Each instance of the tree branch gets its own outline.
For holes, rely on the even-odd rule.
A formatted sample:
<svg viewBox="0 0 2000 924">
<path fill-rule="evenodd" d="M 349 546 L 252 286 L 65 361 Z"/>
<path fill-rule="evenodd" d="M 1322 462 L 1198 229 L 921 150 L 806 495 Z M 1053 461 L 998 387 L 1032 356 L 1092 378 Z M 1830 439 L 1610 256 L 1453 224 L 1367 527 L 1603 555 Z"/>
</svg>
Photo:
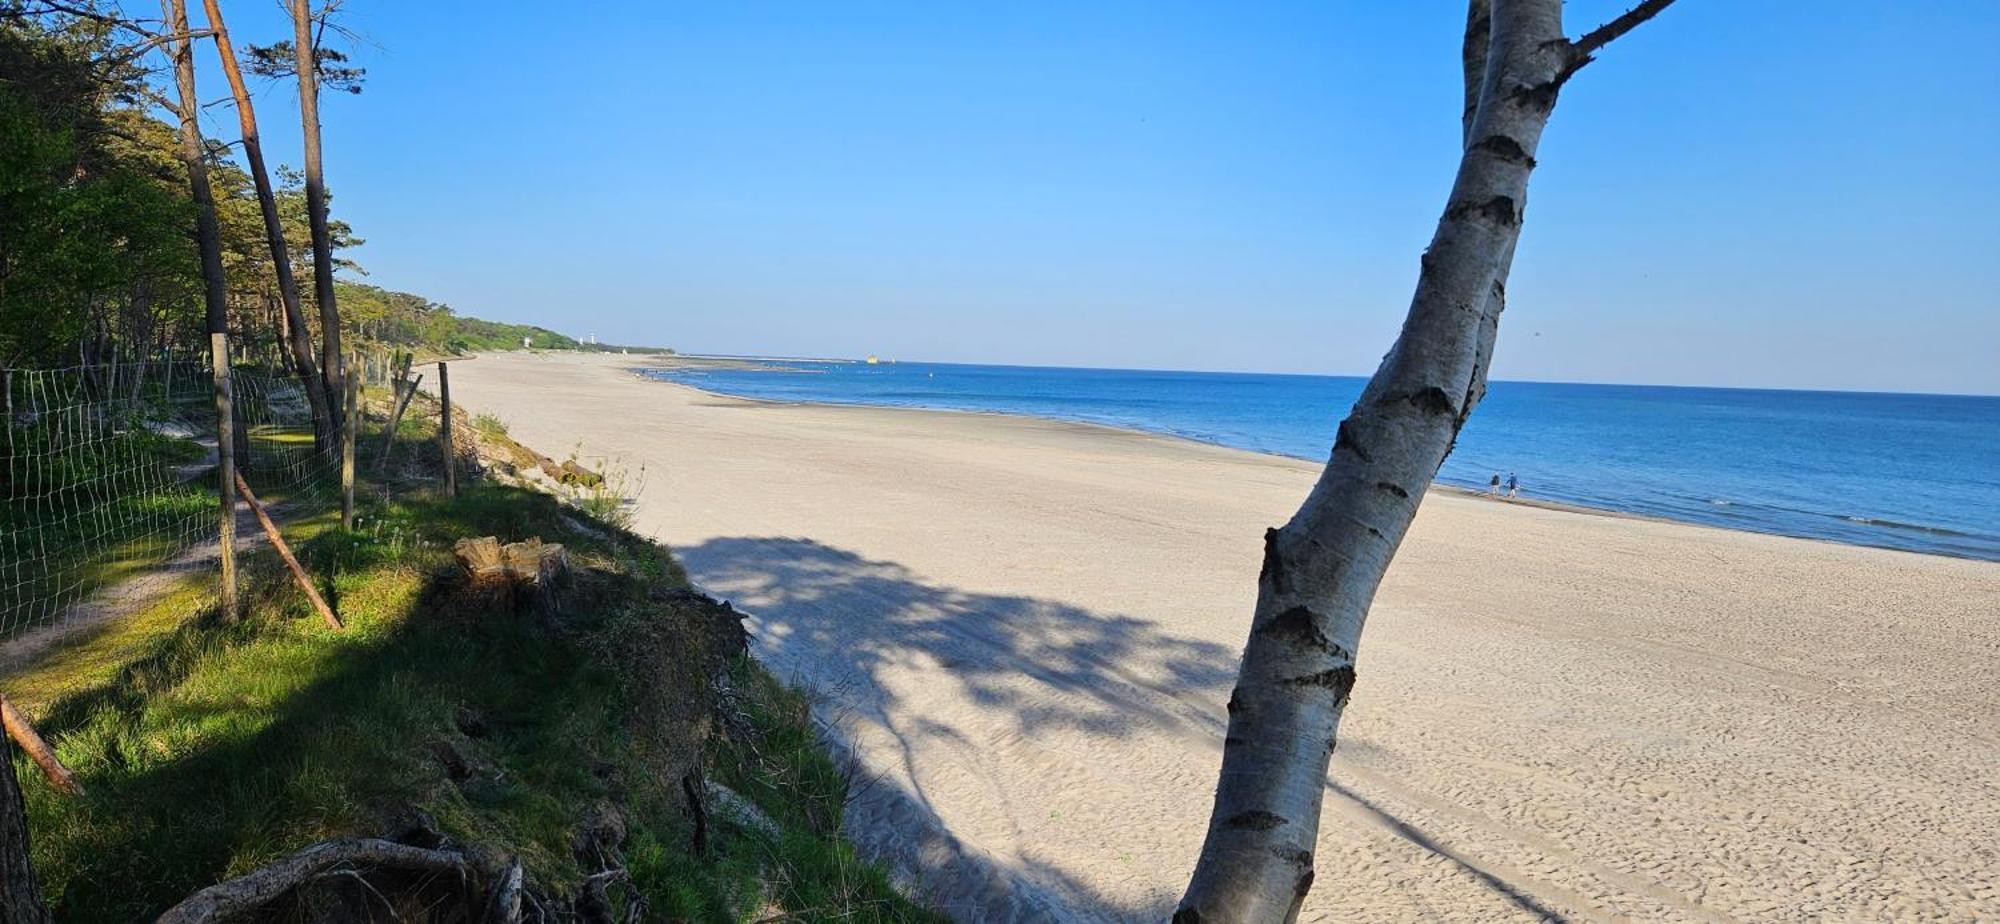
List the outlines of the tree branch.
<svg viewBox="0 0 2000 924">
<path fill-rule="evenodd" d="M 1588 33 L 1573 43 L 1574 50 L 1581 56 L 1587 57 L 1656 15 L 1674 2 L 1674 0 L 1644 0 L 1625 13 Z"/>
<path fill-rule="evenodd" d="M 167 111 L 178 119 L 184 116 L 180 106 L 151 87 L 143 87 L 139 92 L 144 97 Z M 131 136 L 120 136 L 127 137 L 129 141 Z"/>
<path fill-rule="evenodd" d="M 122 16 L 98 11 L 92 7 L 49 0 L 35 0 L 37 6 L 25 6 L 6 11 L 7 18 L 34 17 L 59 14 L 133 32 L 142 36 L 153 35 L 141 25 L 157 21 L 148 19 L 129 19 Z"/>
<path fill-rule="evenodd" d="M 154 35 L 143 41 L 119 48 L 113 57 L 120 61 L 127 61 L 138 58 L 155 47 L 185 40 L 193 40 L 209 37 L 214 31 L 204 29 L 185 32 Z"/>
</svg>

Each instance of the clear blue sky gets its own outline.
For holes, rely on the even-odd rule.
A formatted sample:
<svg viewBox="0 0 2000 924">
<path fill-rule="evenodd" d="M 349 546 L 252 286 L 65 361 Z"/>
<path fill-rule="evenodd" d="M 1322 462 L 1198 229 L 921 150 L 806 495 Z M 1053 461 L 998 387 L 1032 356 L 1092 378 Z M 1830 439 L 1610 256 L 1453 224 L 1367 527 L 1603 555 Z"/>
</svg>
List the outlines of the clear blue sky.
<svg viewBox="0 0 2000 924">
<path fill-rule="evenodd" d="M 895 357 L 926 360 L 1367 374 L 1394 336 L 1456 161 L 1462 4 L 1454 2 L 875 4 L 417 2 L 347 0 L 367 92 L 326 99 L 327 168 L 337 210 L 369 243 L 355 254 L 380 285 L 422 293 L 470 314 L 691 351 Z M 1567 88 L 1540 155 L 1495 368 L 1497 378 L 2000 393 L 2000 5 L 1986 0 L 1685 0 L 1610 49 Z M 275 2 L 226 0 L 240 44 L 288 35 Z M 273 155 L 296 165 L 293 97 L 279 87 L 260 95 Z M 1624 3 L 1578 0 L 1568 11 L 1572 35 L 1615 15 Z M 228 111 L 215 107 L 209 131 L 233 138 Z"/>
</svg>

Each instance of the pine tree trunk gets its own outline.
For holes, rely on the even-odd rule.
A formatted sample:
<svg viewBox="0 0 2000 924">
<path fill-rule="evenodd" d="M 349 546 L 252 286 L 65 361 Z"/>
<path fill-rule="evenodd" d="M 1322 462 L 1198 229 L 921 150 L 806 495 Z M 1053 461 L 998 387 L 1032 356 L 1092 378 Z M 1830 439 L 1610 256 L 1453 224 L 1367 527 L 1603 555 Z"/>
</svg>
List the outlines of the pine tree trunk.
<svg viewBox="0 0 2000 924">
<path fill-rule="evenodd" d="M 320 368 L 328 407 L 332 407 L 343 392 L 343 377 L 340 320 L 335 295 L 327 200 L 321 158 L 321 128 L 317 104 L 317 66 L 309 0 L 292 0 L 291 11 L 295 30 L 294 45 L 304 137 L 304 173 L 313 258 L 315 293 L 322 324 Z M 329 415 L 330 433 L 337 435 L 339 422 Z"/>
<path fill-rule="evenodd" d="M 213 195 L 205 160 L 205 149 L 198 122 L 199 103 L 196 91 L 190 38 L 184 0 L 163 0 L 163 12 L 167 15 L 168 27 L 177 37 L 172 46 L 172 56 L 179 101 L 177 115 L 180 121 L 181 155 L 187 171 L 196 214 L 196 232 L 204 290 L 206 328 L 209 333 L 226 333 L 228 329 L 227 291 L 224 276 L 219 229 Z"/>
<path fill-rule="evenodd" d="M 0 924 L 48 924 L 52 918 L 42 898 L 31 860 L 25 806 L 13 760 L 14 748 L 11 742 L 0 742 L 0 805 Z"/>
<path fill-rule="evenodd" d="M 244 153 L 258 199 L 283 311 L 291 364 L 307 395 L 311 407 L 317 446 L 324 453 L 334 446 L 331 401 L 327 398 L 326 384 L 313 357 L 313 346 L 300 303 L 299 292 L 269 174 L 263 155 L 252 101 L 231 44 L 217 0 L 202 0 L 213 38 L 238 111 Z"/>
<path fill-rule="evenodd" d="M 196 210 L 196 235 L 204 284 L 205 326 L 209 336 L 218 425 L 218 486 L 222 608 L 226 614 L 235 612 L 235 573 L 233 541 L 236 442 L 245 428 L 236 427 L 229 371 L 227 294 L 215 206 L 204 157 L 205 150 L 198 122 L 199 104 L 196 90 L 192 51 L 184 0 L 162 0 L 162 11 L 175 39 L 170 47 L 179 101 L 176 113 L 180 120 L 181 149 Z"/>
<path fill-rule="evenodd" d="M 1267 533 L 1256 608 L 1229 714 L 1222 769 L 1206 838 L 1176 923 L 1294 921 L 1314 878 L 1314 856 L 1327 769 L 1343 709 L 1355 682 L 1355 660 L 1366 616 L 1381 579 L 1459 430 L 1482 396 L 1535 152 L 1563 82 L 1588 59 L 1587 51 L 1563 36 L 1561 0 L 1489 0 L 1473 0 L 1468 18 L 1465 141 L 1457 177 L 1432 241 L 1422 257 L 1416 291 L 1399 337 L 1339 430 L 1328 462 L 1303 506 L 1288 523 Z"/>
</svg>

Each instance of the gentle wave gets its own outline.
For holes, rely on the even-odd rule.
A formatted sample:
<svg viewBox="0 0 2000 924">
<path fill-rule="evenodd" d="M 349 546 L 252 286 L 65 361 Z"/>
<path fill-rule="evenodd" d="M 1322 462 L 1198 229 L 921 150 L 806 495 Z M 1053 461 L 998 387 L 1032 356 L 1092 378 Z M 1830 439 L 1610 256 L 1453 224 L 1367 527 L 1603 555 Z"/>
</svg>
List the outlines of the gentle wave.
<svg viewBox="0 0 2000 924">
<path fill-rule="evenodd" d="M 1582 506 L 1754 531 L 2000 562 L 2000 398 L 1496 382 L 1437 476 L 1444 483 L 1483 492 L 1494 474 L 1518 473 L 1526 496 Z M 1338 417 L 1359 395 L 1363 379 L 1335 377 L 924 364 L 907 362 L 892 366 L 812 366 L 813 377 L 757 369 L 654 370 L 654 376 L 728 394 L 768 400 L 908 407 L 1026 415 L 1135 429 L 1312 461 L 1324 460 Z"/>
</svg>

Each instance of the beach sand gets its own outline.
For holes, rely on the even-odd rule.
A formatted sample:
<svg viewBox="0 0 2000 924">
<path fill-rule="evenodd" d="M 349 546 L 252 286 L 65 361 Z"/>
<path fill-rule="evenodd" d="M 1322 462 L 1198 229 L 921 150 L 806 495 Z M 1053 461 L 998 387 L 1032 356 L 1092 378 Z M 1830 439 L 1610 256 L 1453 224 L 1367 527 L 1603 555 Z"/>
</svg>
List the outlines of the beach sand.
<svg viewBox="0 0 2000 924">
<path fill-rule="evenodd" d="M 1433 494 L 1426 501 L 1373 609 L 1332 772 L 1305 920 L 1971 920 L 2000 918 L 2000 565 Z M 1124 431 L 1009 416 L 744 402 L 632 376 L 638 357 L 497 354 L 452 366 L 455 401 L 502 417 L 516 437 L 553 455 L 611 456 L 644 478 L 636 528 L 670 544 L 699 584 L 751 612 L 761 658 L 825 695 L 821 709 L 866 777 L 848 822 L 862 848 L 916 874 L 931 897 L 963 920 L 1164 920 L 1199 848 L 1218 764 L 1225 703 L 1251 611 L 1262 531 L 1288 518 L 1317 472 L 1313 464 Z"/>
</svg>

